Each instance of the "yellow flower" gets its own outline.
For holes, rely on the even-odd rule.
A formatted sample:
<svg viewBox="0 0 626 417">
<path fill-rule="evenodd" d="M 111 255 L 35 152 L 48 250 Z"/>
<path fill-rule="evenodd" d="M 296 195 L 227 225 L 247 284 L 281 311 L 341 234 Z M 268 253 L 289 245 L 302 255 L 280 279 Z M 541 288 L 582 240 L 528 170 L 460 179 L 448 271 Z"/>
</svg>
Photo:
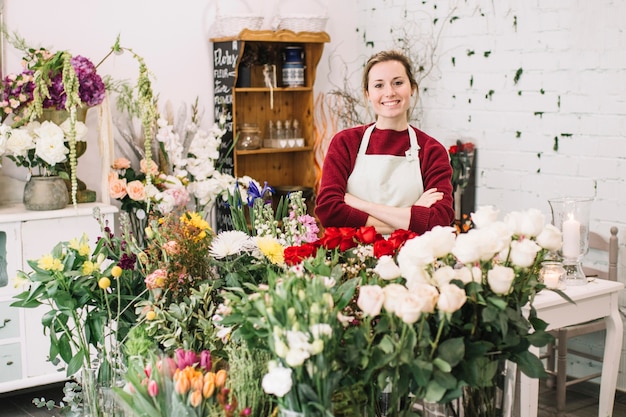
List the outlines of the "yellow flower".
<svg viewBox="0 0 626 417">
<path fill-rule="evenodd" d="M 273 264 L 280 265 L 284 264 L 284 249 L 282 245 L 274 238 L 270 236 L 266 236 L 262 237 L 257 237 L 256 242 L 259 249 L 264 255 L 264 256 L 270 260 Z"/>
<path fill-rule="evenodd" d="M 84 262 L 82 266 L 82 273 L 85 275 L 91 275 L 96 269 L 96 267 L 93 262 L 92 262 L 88 260 Z"/>
<path fill-rule="evenodd" d="M 207 221 L 206 221 L 196 212 L 187 212 L 180 217 L 181 222 L 188 224 L 201 230 L 211 230 L 210 226 Z"/>
<path fill-rule="evenodd" d="M 156 312 L 153 310 L 151 310 L 146 313 L 146 319 L 149 321 L 151 321 L 155 319 L 156 317 Z"/>
<path fill-rule="evenodd" d="M 69 241 L 69 248 L 77 251 L 80 256 L 88 256 L 91 252 L 88 241 L 88 236 L 84 233 L 81 238 L 80 241 L 75 238 Z"/>
<path fill-rule="evenodd" d="M 38 261 L 38 267 L 42 269 L 54 272 L 63 270 L 63 265 L 60 259 L 54 258 L 50 253 L 41 257 Z"/>
<path fill-rule="evenodd" d="M 123 271 L 121 267 L 117 265 L 113 267 L 111 271 L 111 275 L 115 278 L 117 278 L 121 276 Z"/>
<path fill-rule="evenodd" d="M 111 283 L 111 280 L 107 277 L 103 277 L 98 280 L 98 285 L 101 289 L 105 290 L 110 287 Z"/>
</svg>

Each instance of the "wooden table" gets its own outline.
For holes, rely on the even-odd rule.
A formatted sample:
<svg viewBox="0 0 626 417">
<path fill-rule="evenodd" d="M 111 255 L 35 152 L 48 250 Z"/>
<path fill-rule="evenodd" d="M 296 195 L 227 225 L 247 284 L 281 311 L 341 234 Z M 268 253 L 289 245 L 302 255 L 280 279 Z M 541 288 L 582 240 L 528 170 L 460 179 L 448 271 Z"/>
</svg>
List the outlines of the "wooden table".
<svg viewBox="0 0 626 417">
<path fill-rule="evenodd" d="M 555 329 L 584 322 L 595 319 L 604 318 L 606 322 L 606 334 L 602 370 L 598 416 L 603 417 L 612 416 L 614 401 L 623 336 L 623 325 L 618 306 L 618 294 L 624 287 L 623 283 L 597 279 L 593 279 L 586 285 L 569 287 L 564 291 L 576 304 L 570 303 L 554 292 L 544 290 L 536 296 L 534 305 L 540 318 L 548 323 L 548 330 Z M 520 404 L 521 417 L 537 417 L 539 379 L 530 378 L 521 373 Z M 540 349 L 532 347 L 531 351 L 538 356 Z"/>
</svg>

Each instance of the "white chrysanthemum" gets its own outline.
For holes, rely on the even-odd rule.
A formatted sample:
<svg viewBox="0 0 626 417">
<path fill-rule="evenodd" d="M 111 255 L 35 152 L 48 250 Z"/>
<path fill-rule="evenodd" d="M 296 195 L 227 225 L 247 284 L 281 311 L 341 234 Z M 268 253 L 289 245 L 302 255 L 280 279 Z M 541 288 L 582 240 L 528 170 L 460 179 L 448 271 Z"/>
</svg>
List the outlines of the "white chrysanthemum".
<svg viewBox="0 0 626 417">
<path fill-rule="evenodd" d="M 232 230 L 220 233 L 214 239 L 211 245 L 209 252 L 211 256 L 217 259 L 221 259 L 231 255 L 235 255 L 244 251 L 249 252 L 255 249 L 256 245 L 249 235 L 241 231 Z"/>
</svg>

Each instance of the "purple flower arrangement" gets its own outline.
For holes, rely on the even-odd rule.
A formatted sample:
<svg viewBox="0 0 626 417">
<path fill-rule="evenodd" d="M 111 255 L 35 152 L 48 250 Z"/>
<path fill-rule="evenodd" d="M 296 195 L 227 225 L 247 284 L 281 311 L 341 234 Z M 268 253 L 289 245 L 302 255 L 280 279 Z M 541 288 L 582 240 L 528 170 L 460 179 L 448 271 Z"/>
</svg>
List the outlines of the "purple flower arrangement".
<svg viewBox="0 0 626 417">
<path fill-rule="evenodd" d="M 78 55 L 71 58 L 71 63 L 77 75 L 79 82 L 79 95 L 83 104 L 89 107 L 100 104 L 104 100 L 105 90 L 105 86 L 94 65 L 88 58 Z M 66 97 L 62 80 L 62 74 L 59 70 L 55 75 L 50 77 L 50 83 L 49 88 L 50 98 L 46 98 L 43 102 L 43 106 L 47 108 L 53 107 L 60 110 L 65 108 L 65 101 Z"/>
</svg>

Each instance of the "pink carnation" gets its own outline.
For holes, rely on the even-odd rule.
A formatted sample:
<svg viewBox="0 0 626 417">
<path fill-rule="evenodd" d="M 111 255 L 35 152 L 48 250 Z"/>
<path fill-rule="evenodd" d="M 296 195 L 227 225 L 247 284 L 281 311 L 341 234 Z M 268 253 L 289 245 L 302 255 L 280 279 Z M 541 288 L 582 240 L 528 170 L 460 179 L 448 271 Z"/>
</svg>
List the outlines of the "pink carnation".
<svg viewBox="0 0 626 417">
<path fill-rule="evenodd" d="M 153 289 L 164 288 L 167 275 L 167 271 L 163 269 L 158 269 L 153 272 L 147 275 L 144 281 L 145 281 L 147 289 L 151 290 Z"/>
</svg>

